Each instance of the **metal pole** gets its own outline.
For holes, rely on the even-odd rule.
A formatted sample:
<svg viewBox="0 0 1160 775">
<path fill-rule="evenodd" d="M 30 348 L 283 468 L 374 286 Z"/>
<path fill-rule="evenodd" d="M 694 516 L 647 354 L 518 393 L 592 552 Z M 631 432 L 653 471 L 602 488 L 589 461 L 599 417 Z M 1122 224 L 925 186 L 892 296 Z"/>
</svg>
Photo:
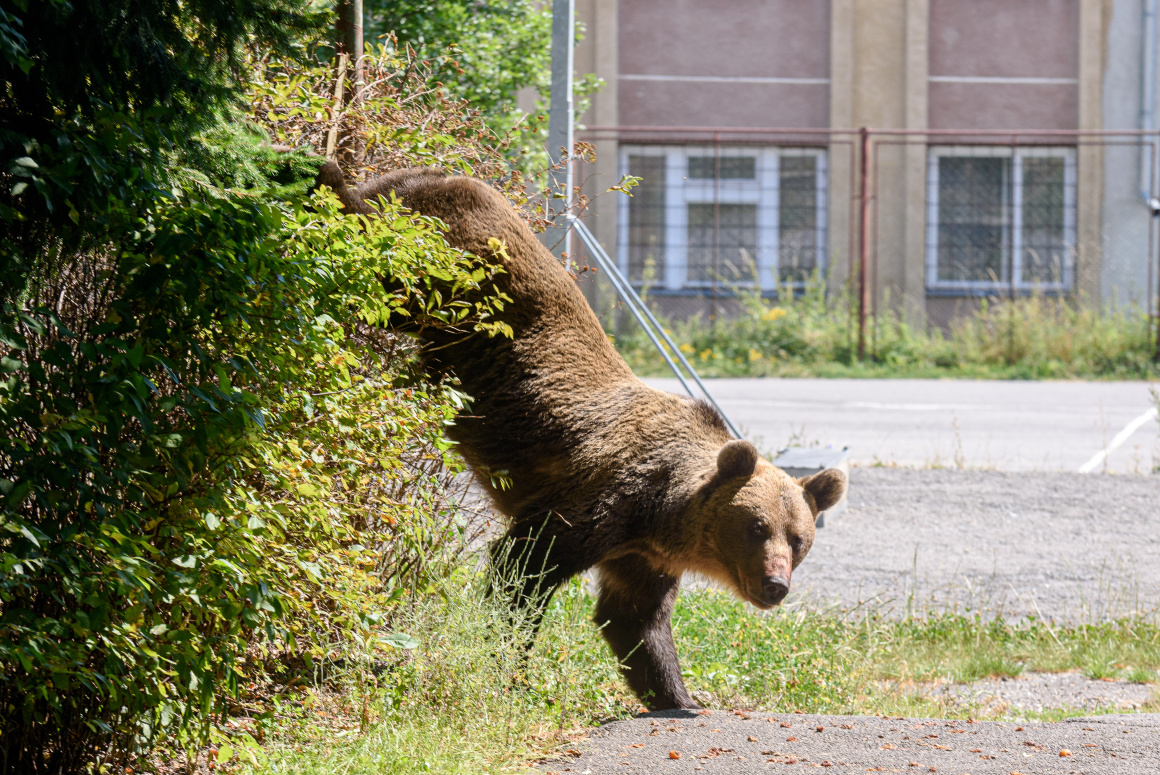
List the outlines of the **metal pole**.
<svg viewBox="0 0 1160 775">
<path fill-rule="evenodd" d="M 714 134 L 714 167 L 712 249 L 711 258 L 712 266 L 710 316 L 710 330 L 715 333 L 717 316 L 718 300 L 719 255 L 719 240 L 720 232 L 719 223 L 720 209 L 719 196 L 720 166 L 721 162 L 720 151 L 720 134 Z"/>
<path fill-rule="evenodd" d="M 859 300 L 858 359 L 863 360 L 865 355 L 867 310 L 869 305 L 868 269 L 870 242 L 870 209 L 869 205 L 870 153 L 870 133 L 868 127 L 862 127 L 859 131 L 861 143 L 860 186 L 861 211 L 860 216 Z"/>
<path fill-rule="evenodd" d="M 573 184 L 571 157 L 573 146 L 573 126 L 574 118 L 573 93 L 575 0 L 552 0 L 552 66 L 549 123 L 547 149 L 550 162 L 549 181 L 550 198 L 547 203 L 547 216 L 552 220 L 568 210 L 571 203 Z M 544 243 L 559 257 L 570 253 L 570 233 L 565 224 L 549 226 L 544 235 Z"/>
</svg>

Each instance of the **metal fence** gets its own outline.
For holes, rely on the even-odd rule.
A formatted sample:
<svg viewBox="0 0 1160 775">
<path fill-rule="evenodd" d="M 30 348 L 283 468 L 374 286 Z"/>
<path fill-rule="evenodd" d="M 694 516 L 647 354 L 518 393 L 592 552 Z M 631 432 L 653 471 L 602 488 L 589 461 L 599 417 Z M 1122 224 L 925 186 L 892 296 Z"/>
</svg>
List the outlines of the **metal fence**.
<svg viewBox="0 0 1160 775">
<path fill-rule="evenodd" d="M 772 296 L 801 288 L 815 275 L 834 291 L 845 286 L 855 292 L 862 326 L 886 304 L 906 305 L 937 323 L 981 298 L 1039 293 L 1093 304 L 1136 305 L 1155 315 L 1158 308 L 1157 217 L 1160 212 L 1160 134 L 1129 131 L 836 130 L 592 127 L 582 136 L 597 144 L 598 154 L 615 154 L 617 173 L 641 179 L 632 196 L 595 207 L 589 223 L 633 287 L 647 290 L 656 305 L 673 316 L 729 314 L 731 300 L 744 290 Z"/>
</svg>

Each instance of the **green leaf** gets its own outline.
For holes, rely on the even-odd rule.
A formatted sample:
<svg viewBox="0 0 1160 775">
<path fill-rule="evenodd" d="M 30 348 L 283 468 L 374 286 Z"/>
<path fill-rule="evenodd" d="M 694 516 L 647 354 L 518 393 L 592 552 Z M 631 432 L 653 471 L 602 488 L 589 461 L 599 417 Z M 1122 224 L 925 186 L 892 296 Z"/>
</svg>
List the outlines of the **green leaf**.
<svg viewBox="0 0 1160 775">
<path fill-rule="evenodd" d="M 416 648 L 420 645 L 419 641 L 409 634 L 403 633 L 392 633 L 381 637 L 382 642 L 393 647 L 408 650 L 412 650 Z"/>
</svg>

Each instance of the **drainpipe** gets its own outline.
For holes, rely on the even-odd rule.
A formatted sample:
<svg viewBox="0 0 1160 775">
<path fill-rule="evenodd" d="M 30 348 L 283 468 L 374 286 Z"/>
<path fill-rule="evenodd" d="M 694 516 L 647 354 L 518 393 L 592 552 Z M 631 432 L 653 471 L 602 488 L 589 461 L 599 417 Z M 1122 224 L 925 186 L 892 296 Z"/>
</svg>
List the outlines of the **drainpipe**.
<svg viewBox="0 0 1160 775">
<path fill-rule="evenodd" d="M 1155 131 L 1155 94 L 1157 18 L 1157 0 L 1142 0 L 1142 53 L 1139 104 L 1139 130 L 1147 132 Z M 1142 197 L 1146 203 L 1153 194 L 1152 190 L 1153 164 L 1157 161 L 1151 158 L 1153 148 L 1149 146 L 1141 146 L 1139 189 Z"/>
</svg>

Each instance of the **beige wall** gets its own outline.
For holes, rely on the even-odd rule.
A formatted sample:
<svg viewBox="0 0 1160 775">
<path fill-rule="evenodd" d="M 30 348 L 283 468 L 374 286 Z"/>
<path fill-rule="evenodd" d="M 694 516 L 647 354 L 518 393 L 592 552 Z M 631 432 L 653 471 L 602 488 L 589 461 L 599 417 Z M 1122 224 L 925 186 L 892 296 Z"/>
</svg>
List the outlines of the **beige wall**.
<svg viewBox="0 0 1160 775">
<path fill-rule="evenodd" d="M 832 0 L 831 112 L 836 126 L 867 127 L 878 129 L 925 129 L 927 124 L 927 0 Z M 925 145 L 901 139 L 880 145 L 872 158 L 873 250 L 869 266 L 874 302 L 901 305 L 915 316 L 923 315 L 924 281 Z M 858 191 L 850 191 L 850 165 L 860 162 L 845 143 L 831 146 L 832 193 L 830 243 L 835 285 L 845 281 L 851 248 L 857 261 L 859 220 Z M 849 239 L 851 228 L 856 239 Z"/>
<path fill-rule="evenodd" d="M 593 73 L 603 80 L 603 88 L 590 98 L 590 108 L 581 118 L 576 138 L 584 139 L 583 126 L 619 126 L 618 101 L 619 42 L 618 38 L 619 0 L 576 0 L 576 16 L 584 28 L 584 37 L 575 52 L 575 68 L 578 75 Z M 585 194 L 593 200 L 585 219 L 599 241 L 610 253 L 615 254 L 617 227 L 617 198 L 623 195 L 607 191 L 619 181 L 617 143 L 606 134 L 596 145 L 597 159 L 595 165 L 579 164 L 578 175 Z"/>
</svg>

